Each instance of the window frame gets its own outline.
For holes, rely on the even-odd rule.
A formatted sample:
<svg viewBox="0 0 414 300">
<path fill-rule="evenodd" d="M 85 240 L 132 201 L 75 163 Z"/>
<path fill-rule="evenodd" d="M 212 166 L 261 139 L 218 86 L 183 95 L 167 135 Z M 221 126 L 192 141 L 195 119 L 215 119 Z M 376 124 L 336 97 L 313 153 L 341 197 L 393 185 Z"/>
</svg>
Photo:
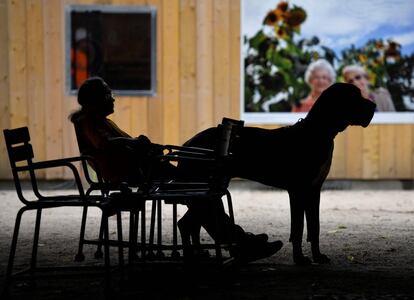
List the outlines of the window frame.
<svg viewBox="0 0 414 300">
<path fill-rule="evenodd" d="M 150 14 L 151 22 L 150 26 L 151 34 L 151 60 L 150 73 L 151 88 L 146 90 L 125 90 L 113 89 L 113 94 L 124 96 L 148 96 L 153 97 L 157 95 L 157 72 L 156 62 L 157 50 L 157 45 L 156 41 L 157 37 L 156 30 L 157 32 L 157 11 L 156 7 L 152 6 L 124 5 L 125 6 L 105 5 L 66 5 L 65 10 L 65 88 L 67 95 L 77 95 L 78 89 L 72 89 L 71 62 L 71 29 L 72 23 L 71 16 L 71 12 L 81 12 L 97 11 L 105 13 L 146 13 Z"/>
</svg>

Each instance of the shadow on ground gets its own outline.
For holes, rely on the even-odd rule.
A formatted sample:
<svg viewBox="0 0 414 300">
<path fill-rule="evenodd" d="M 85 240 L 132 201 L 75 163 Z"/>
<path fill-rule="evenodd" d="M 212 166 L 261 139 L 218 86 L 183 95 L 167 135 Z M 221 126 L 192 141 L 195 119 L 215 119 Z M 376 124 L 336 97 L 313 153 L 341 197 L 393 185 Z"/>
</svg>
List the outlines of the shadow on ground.
<svg viewBox="0 0 414 300">
<path fill-rule="evenodd" d="M 356 269 L 339 269 L 333 266 L 324 266 L 314 265 L 305 268 L 293 266 L 257 263 L 244 266 L 223 268 L 216 265 L 202 265 L 195 270 L 176 263 L 159 263 L 146 265 L 137 265 L 125 271 L 125 279 L 121 281 L 119 272 L 113 273 L 111 283 L 111 299 L 414 299 L 412 288 L 414 277 L 412 273 L 402 273 L 396 270 L 377 271 L 363 271 Z M 29 282 L 19 282 L 13 286 L 11 299 L 105 299 L 109 295 L 104 293 L 104 281 L 101 276 L 86 272 L 81 273 L 73 273 L 71 278 L 54 276 L 37 280 L 34 286 Z"/>
<path fill-rule="evenodd" d="M 187 268 L 181 263 L 155 263 L 135 265 L 124 281 L 117 270 L 112 274 L 112 299 L 322 299 L 414 299 L 414 190 L 328 190 L 321 194 L 321 248 L 331 259 L 331 265 L 314 265 L 304 268 L 293 265 L 291 249 L 288 241 L 290 224 L 289 201 L 286 193 L 281 191 L 256 189 L 241 186 L 232 189 L 236 219 L 247 231 L 269 233 L 269 240 L 282 240 L 285 245 L 276 255 L 241 267 L 221 268 L 211 264 L 203 264 L 196 270 Z M 11 299 L 105 299 L 102 261 L 94 259 L 95 247 L 86 247 L 84 251 L 86 260 L 80 264 L 89 266 L 100 265 L 99 276 L 88 272 L 65 272 L 63 278 L 55 274 L 36 281 L 36 286 L 26 281 L 13 284 Z M 78 244 L 81 208 L 60 208 L 43 211 L 38 258 L 39 265 L 80 265 L 73 262 Z M 0 186 L 0 287 L 2 289 L 16 213 L 21 206 L 14 191 Z M 14 270 L 19 270 L 29 265 L 33 236 L 34 212 L 29 212 L 23 216 Z M 87 236 L 97 238 L 100 221 L 100 212 L 91 210 L 88 215 Z M 171 241 L 171 206 L 166 205 L 163 211 L 163 241 Z M 117 264 L 117 250 L 111 247 L 111 263 Z M 52 187 L 51 191 L 61 193 L 67 190 L 60 184 Z M 116 221 L 110 219 L 110 234 L 115 236 Z M 127 237 L 128 217 L 126 213 L 123 218 Z M 179 207 L 179 217 L 185 212 L 185 207 Z M 305 253 L 309 254 L 309 245 L 305 245 Z M 150 204 L 146 214 L 150 215 Z"/>
</svg>

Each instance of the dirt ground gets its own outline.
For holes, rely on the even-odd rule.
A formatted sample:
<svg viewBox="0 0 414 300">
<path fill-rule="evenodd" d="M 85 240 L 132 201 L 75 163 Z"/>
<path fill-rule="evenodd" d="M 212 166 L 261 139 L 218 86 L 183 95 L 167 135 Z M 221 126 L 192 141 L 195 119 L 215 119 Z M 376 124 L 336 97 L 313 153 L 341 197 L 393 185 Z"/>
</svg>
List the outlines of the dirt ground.
<svg viewBox="0 0 414 300">
<path fill-rule="evenodd" d="M 231 186 L 236 220 L 247 231 L 268 233 L 271 240 L 283 240 L 284 246 L 281 251 L 272 257 L 243 266 L 222 268 L 212 264 L 204 264 L 195 269 L 189 270 L 180 263 L 150 263 L 133 267 L 128 278 L 120 280 L 119 272 L 113 273 L 112 296 L 116 299 L 354 299 L 414 299 L 414 190 L 326 190 L 321 193 L 321 250 L 331 258 L 330 265 L 312 265 L 308 267 L 297 267 L 292 262 L 290 245 L 288 241 L 290 224 L 288 196 L 286 192 L 266 189 L 246 188 L 239 184 Z M 60 208 L 51 210 L 45 210 L 43 214 L 38 259 L 39 265 L 101 265 L 102 261 L 94 259 L 94 248 L 87 245 L 85 250 L 86 260 L 82 263 L 72 262 L 77 249 L 81 212 L 80 208 Z M 104 299 L 103 278 L 83 271 L 72 273 L 73 277 L 50 276 L 37 281 L 35 286 L 27 282 L 16 282 L 11 289 L 11 299 Z M 0 281 L 3 285 L 9 249 L 16 213 L 21 205 L 14 190 L 3 187 L 0 192 Z M 15 266 L 17 270 L 29 265 L 35 213 L 29 212 L 23 216 Z M 89 213 L 87 234 L 90 238 L 96 236 L 100 217 L 98 210 Z M 171 237 L 171 207 L 165 205 L 163 235 L 167 241 Z M 111 248 L 112 262 L 116 265 L 117 251 Z M 111 232 L 115 235 L 115 220 L 110 220 Z M 124 215 L 124 228 L 127 228 L 128 215 Z M 180 216 L 185 212 L 185 207 L 179 207 Z M 304 243 L 305 252 L 309 254 L 309 245 Z M 203 240 L 209 240 L 204 233 Z"/>
</svg>

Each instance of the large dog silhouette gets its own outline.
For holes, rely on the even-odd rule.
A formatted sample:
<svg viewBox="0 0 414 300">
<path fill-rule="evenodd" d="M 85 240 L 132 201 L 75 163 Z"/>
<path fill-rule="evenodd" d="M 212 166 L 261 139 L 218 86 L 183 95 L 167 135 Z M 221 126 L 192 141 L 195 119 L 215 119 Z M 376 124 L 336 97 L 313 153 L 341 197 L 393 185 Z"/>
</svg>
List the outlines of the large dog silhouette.
<svg viewBox="0 0 414 300">
<path fill-rule="evenodd" d="M 301 265 L 306 265 L 312 262 L 309 258 L 303 255 L 302 248 L 302 239 L 304 227 L 304 218 L 306 215 L 307 231 L 307 239 L 311 245 L 313 262 L 318 263 L 328 263 L 330 259 L 319 251 L 319 235 L 320 231 L 319 218 L 320 192 L 323 183 L 329 173 L 334 149 L 334 138 L 338 133 L 343 131 L 350 125 L 368 126 L 374 114 L 376 106 L 373 102 L 362 97 L 359 89 L 352 84 L 336 83 L 323 92 L 305 118 L 300 120 L 295 125 L 274 129 L 266 129 L 250 127 L 241 128 L 238 138 L 234 141 L 231 159 L 224 169 L 230 177 L 240 177 L 287 190 L 290 198 L 291 226 L 290 242 L 292 242 L 294 263 Z M 188 141 L 184 145 L 211 148 L 216 144 L 218 136 L 217 128 L 210 128 L 201 132 Z"/>
</svg>

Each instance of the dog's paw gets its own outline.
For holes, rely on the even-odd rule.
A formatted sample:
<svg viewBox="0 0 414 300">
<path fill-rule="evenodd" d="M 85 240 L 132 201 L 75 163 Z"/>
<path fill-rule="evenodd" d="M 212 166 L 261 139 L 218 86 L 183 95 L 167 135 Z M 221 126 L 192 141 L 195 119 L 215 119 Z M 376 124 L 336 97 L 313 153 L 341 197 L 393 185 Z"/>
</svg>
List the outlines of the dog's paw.
<svg viewBox="0 0 414 300">
<path fill-rule="evenodd" d="M 294 256 L 293 261 L 294 259 L 295 264 L 299 266 L 306 266 L 311 265 L 312 262 L 311 259 L 306 256 L 300 255 L 302 256 Z"/>
<path fill-rule="evenodd" d="M 330 259 L 326 255 L 322 254 L 317 254 L 319 255 L 314 255 L 313 257 L 313 261 L 314 263 L 323 264 L 328 264 L 330 263 Z"/>
</svg>

